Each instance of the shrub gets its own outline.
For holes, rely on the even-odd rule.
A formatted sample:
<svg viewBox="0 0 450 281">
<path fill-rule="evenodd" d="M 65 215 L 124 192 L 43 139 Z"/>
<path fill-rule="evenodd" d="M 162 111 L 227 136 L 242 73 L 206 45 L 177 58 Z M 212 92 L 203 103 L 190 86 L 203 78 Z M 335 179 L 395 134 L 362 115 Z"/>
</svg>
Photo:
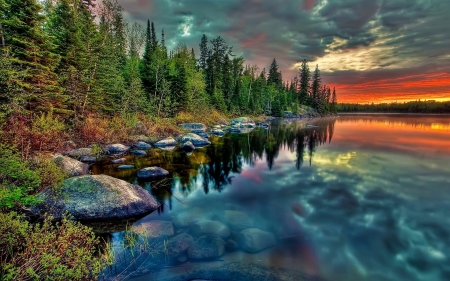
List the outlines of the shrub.
<svg viewBox="0 0 450 281">
<path fill-rule="evenodd" d="M 41 224 L 32 225 L 25 221 L 15 213 L 4 214 L 0 213 L 0 279 L 5 281 L 12 280 L 97 280 L 99 274 L 107 265 L 107 258 L 98 254 L 99 240 L 89 228 L 66 218 L 56 224 L 51 223 L 51 217 L 47 217 Z"/>
<path fill-rule="evenodd" d="M 47 158 L 43 156 L 35 157 L 32 162 L 32 167 L 40 178 L 41 182 L 38 189 L 34 191 L 38 192 L 42 191 L 45 187 L 51 187 L 54 191 L 58 191 L 62 186 L 64 181 L 67 177 L 67 173 L 59 166 L 57 164 L 52 158 Z"/>
</svg>

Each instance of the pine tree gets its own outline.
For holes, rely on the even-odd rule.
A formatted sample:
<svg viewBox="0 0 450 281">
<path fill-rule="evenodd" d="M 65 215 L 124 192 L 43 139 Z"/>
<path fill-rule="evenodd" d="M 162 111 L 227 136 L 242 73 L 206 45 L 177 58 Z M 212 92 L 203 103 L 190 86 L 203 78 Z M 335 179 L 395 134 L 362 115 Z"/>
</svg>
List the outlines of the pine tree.
<svg viewBox="0 0 450 281">
<path fill-rule="evenodd" d="M 270 86 L 270 84 L 274 84 L 276 89 L 280 91 L 281 91 L 283 87 L 282 82 L 283 84 L 281 72 L 279 70 L 277 62 L 275 58 L 274 58 L 270 66 L 269 71 L 267 82 Z"/>
<path fill-rule="evenodd" d="M 154 24 L 155 23 L 151 22 L 151 42 L 152 50 L 155 51 L 157 46 L 158 46 L 158 42 L 156 38 L 156 34 Z"/>
<path fill-rule="evenodd" d="M 200 48 L 200 52 L 199 65 L 201 69 L 205 70 L 207 66 L 208 52 L 208 40 L 205 34 L 204 33 L 201 39 L 201 42 L 199 46 Z"/>
<path fill-rule="evenodd" d="M 309 100 L 309 96 L 308 93 L 309 93 L 311 77 L 309 67 L 306 61 L 307 60 L 303 60 L 301 68 L 299 71 L 299 78 L 300 76 L 298 95 L 298 103 L 306 105 L 311 104 Z"/>
<path fill-rule="evenodd" d="M 144 89 L 148 99 L 150 99 L 151 96 L 153 92 L 153 88 L 150 70 L 152 53 L 153 53 L 152 39 L 152 35 L 150 22 L 148 19 L 147 23 L 147 27 L 145 36 L 144 51 L 143 57 L 141 62 L 140 69 L 141 78 Z"/>
<path fill-rule="evenodd" d="M 311 94 L 312 104 L 311 104 L 314 109 L 319 109 L 319 107 L 321 100 L 320 94 L 321 86 L 321 80 L 320 71 L 318 65 L 316 65 L 316 68 L 313 74 L 311 86 Z"/>
</svg>

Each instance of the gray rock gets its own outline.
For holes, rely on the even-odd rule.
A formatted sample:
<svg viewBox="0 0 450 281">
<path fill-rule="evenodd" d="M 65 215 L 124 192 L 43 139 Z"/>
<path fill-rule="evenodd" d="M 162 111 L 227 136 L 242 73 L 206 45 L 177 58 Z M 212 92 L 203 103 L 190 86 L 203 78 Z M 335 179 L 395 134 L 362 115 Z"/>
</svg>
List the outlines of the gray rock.
<svg viewBox="0 0 450 281">
<path fill-rule="evenodd" d="M 136 167 L 133 165 L 121 165 L 116 168 L 118 169 L 122 169 L 120 170 L 128 169 L 132 169 Z"/>
<path fill-rule="evenodd" d="M 185 135 L 184 135 L 181 140 L 182 143 L 185 143 L 189 141 L 195 146 L 202 146 L 211 144 L 211 142 L 207 140 L 206 140 L 198 135 L 193 133 L 189 133 Z"/>
<path fill-rule="evenodd" d="M 196 134 L 205 139 L 209 138 L 209 135 L 205 132 L 200 133 Z"/>
<path fill-rule="evenodd" d="M 86 156 L 81 156 L 80 159 L 81 162 L 90 163 L 95 163 L 97 160 L 98 159 L 94 156 L 84 155 Z"/>
<path fill-rule="evenodd" d="M 153 221 L 147 221 L 137 224 L 133 226 L 133 232 L 146 236 L 144 237 L 155 238 L 162 236 L 173 236 L 174 234 L 174 228 L 171 222 L 167 221 L 163 221 L 155 220 Z"/>
<path fill-rule="evenodd" d="M 192 224 L 193 223 L 197 222 L 204 214 L 204 212 L 199 208 L 193 208 L 180 214 L 174 219 L 173 223 L 176 228 L 185 228 Z"/>
<path fill-rule="evenodd" d="M 131 148 L 122 144 L 111 144 L 113 145 L 108 145 L 106 148 L 107 152 L 111 154 L 118 154 L 127 152 L 127 151 Z"/>
<path fill-rule="evenodd" d="M 167 146 L 165 147 L 159 147 L 159 149 L 166 151 L 172 151 L 177 147 L 175 146 Z"/>
<path fill-rule="evenodd" d="M 143 150 L 147 150 L 151 148 L 151 145 L 145 142 L 141 141 L 137 142 L 134 146 L 138 149 Z"/>
<path fill-rule="evenodd" d="M 148 167 L 143 169 L 142 169 L 137 172 L 137 177 L 139 178 L 146 179 L 164 176 L 166 176 L 170 173 L 168 171 L 160 167 Z"/>
<path fill-rule="evenodd" d="M 219 129 L 214 129 L 210 131 L 210 135 L 211 134 L 219 136 L 223 136 L 225 134 L 223 130 Z"/>
<path fill-rule="evenodd" d="M 150 212 L 158 208 L 159 204 L 154 197 L 138 185 L 134 185 L 122 180 L 105 175 L 86 175 L 70 178 L 64 181 L 60 195 L 54 195 L 48 188 L 39 195 L 44 201 L 32 209 L 33 213 L 47 212 L 56 219 L 60 219 L 66 211 L 75 218 L 80 220 L 103 219 L 112 219 L 132 217 Z"/>
<path fill-rule="evenodd" d="M 164 253 L 171 259 L 175 259 L 182 255 L 191 245 L 194 241 L 193 237 L 190 235 L 186 233 L 181 233 L 169 239 L 166 243 Z"/>
<path fill-rule="evenodd" d="M 192 132 L 194 130 L 198 131 L 202 131 L 205 132 L 207 128 L 204 124 L 200 123 L 185 123 L 183 124 L 179 124 L 179 126 Z"/>
<path fill-rule="evenodd" d="M 141 150 L 131 150 L 130 153 L 137 156 L 146 156 L 147 154 L 145 151 Z"/>
<path fill-rule="evenodd" d="M 256 253 L 273 246 L 277 243 L 273 234 L 256 228 L 248 228 L 243 230 L 237 234 L 237 240 L 239 245 L 243 251 L 251 253 Z"/>
<path fill-rule="evenodd" d="M 135 137 L 132 139 L 139 141 L 137 142 L 151 143 L 151 138 L 147 136 L 143 135 L 140 135 Z"/>
<path fill-rule="evenodd" d="M 218 258 L 224 254 L 225 250 L 225 243 L 222 238 L 216 237 L 206 236 L 202 236 L 191 244 L 187 251 L 188 257 L 190 259 L 211 259 Z"/>
<path fill-rule="evenodd" d="M 168 138 L 163 139 L 155 143 L 154 142 L 154 146 L 159 147 L 167 147 L 176 146 L 178 144 L 172 137 L 168 137 Z"/>
<path fill-rule="evenodd" d="M 188 142 L 183 143 L 180 148 L 184 151 L 188 152 L 192 152 L 195 148 L 194 144 L 190 141 L 186 141 Z"/>
<path fill-rule="evenodd" d="M 206 130 L 202 129 L 194 129 L 189 132 L 196 134 L 201 134 L 206 133 Z"/>
<path fill-rule="evenodd" d="M 223 222 L 228 225 L 231 229 L 235 231 L 239 231 L 246 228 L 250 228 L 254 226 L 249 216 L 245 213 L 239 211 L 231 210 L 225 210 L 223 216 L 224 220 Z"/>
<path fill-rule="evenodd" d="M 223 238 L 227 238 L 229 237 L 231 233 L 229 227 L 222 223 L 217 221 L 207 220 L 202 220 L 197 222 L 191 227 L 191 228 L 190 232 L 195 236 L 205 236 L 203 235 L 212 236 L 217 236 Z"/>
<path fill-rule="evenodd" d="M 60 155 L 56 155 L 55 158 L 55 163 L 63 169 L 69 177 L 78 176 L 87 174 L 89 169 L 89 165 L 69 157 Z"/>
<path fill-rule="evenodd" d="M 126 160 L 126 158 L 117 158 L 119 159 L 115 159 L 111 160 L 111 163 L 116 164 L 120 163 L 124 163 Z"/>
<path fill-rule="evenodd" d="M 84 156 L 92 156 L 93 154 L 93 149 L 91 148 L 77 148 L 79 149 L 74 149 L 67 152 L 66 155 L 71 157 L 74 158 L 78 158 Z"/>
<path fill-rule="evenodd" d="M 238 117 L 240 118 L 236 118 L 231 121 L 231 125 L 240 125 L 241 127 L 254 128 L 256 126 L 254 121 L 251 119 L 247 117 Z"/>
<path fill-rule="evenodd" d="M 237 242 L 231 239 L 230 238 L 227 242 L 226 240 L 225 249 L 230 252 L 234 252 L 238 250 L 239 250 L 239 246 Z"/>
<path fill-rule="evenodd" d="M 176 260 L 177 262 L 182 263 L 186 262 L 188 259 L 187 254 L 185 253 L 181 254 Z"/>
</svg>

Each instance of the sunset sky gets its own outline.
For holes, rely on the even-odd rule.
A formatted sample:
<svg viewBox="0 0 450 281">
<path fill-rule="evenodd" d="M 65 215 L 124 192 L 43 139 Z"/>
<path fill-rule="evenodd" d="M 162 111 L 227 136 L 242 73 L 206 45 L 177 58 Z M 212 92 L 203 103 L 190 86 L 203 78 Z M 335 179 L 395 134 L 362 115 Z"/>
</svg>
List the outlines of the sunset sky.
<svg viewBox="0 0 450 281">
<path fill-rule="evenodd" d="M 126 18 L 132 22 L 138 21 L 144 25 L 148 19 L 154 22 L 157 30 L 164 28 L 168 49 L 174 48 L 179 42 L 183 42 L 189 47 L 194 47 L 198 56 L 198 46 L 203 33 L 210 39 L 220 35 L 234 48 L 234 54 L 243 56 L 249 64 L 254 64 L 267 69 L 273 58 L 277 58 L 284 80 L 290 80 L 295 76 L 300 62 L 306 58 L 312 71 L 318 63 L 325 84 L 336 88 L 339 102 L 380 102 L 403 101 L 421 99 L 450 100 L 450 0 L 444 0 L 208 0 L 118 0 L 125 10 Z"/>
</svg>

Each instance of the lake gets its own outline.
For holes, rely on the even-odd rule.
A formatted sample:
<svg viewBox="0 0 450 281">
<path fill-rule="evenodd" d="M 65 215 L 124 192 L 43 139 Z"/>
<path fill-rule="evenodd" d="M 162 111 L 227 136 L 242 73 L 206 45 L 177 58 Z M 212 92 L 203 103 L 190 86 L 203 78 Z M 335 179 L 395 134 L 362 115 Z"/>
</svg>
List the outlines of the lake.
<svg viewBox="0 0 450 281">
<path fill-rule="evenodd" d="M 432 281 L 450 280 L 450 116 L 390 115 L 343 115 L 338 118 L 327 118 L 304 120 L 276 120 L 268 129 L 258 128 L 247 134 L 227 134 L 223 137 L 211 137 L 212 145 L 195 150 L 190 156 L 178 150 L 170 151 L 151 149 L 146 157 L 127 156 L 127 164 L 135 165 L 136 169 L 120 171 L 107 160 L 92 167 L 93 174 L 103 173 L 139 184 L 151 192 L 161 203 L 160 209 L 138 220 L 98 226 L 98 231 L 111 232 L 106 235 L 116 257 L 116 263 L 103 273 L 107 280 L 290 280 Z M 154 165 L 167 169 L 170 173 L 169 178 L 146 182 L 137 181 L 136 174 L 138 169 Z M 149 227 L 154 237 L 149 237 L 147 231 L 135 236 L 131 231 Z"/>
</svg>

